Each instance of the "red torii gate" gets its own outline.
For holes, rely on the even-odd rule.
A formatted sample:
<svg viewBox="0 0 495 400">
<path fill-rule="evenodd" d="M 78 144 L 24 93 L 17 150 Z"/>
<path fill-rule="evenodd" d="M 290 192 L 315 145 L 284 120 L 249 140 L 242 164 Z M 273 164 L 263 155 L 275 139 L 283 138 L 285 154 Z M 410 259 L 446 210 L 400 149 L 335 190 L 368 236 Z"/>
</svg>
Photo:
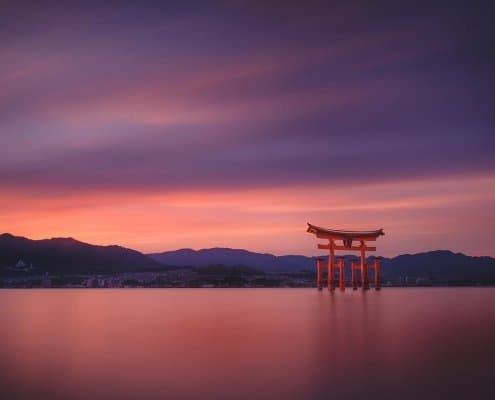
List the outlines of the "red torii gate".
<svg viewBox="0 0 495 400">
<path fill-rule="evenodd" d="M 371 231 L 356 231 L 336 230 L 319 227 L 308 223 L 307 232 L 315 234 L 317 238 L 328 240 L 328 244 L 318 244 L 318 249 L 328 249 L 329 251 L 327 284 L 329 290 L 334 290 L 334 267 L 339 268 L 339 286 L 341 290 L 345 290 L 345 271 L 344 258 L 340 258 L 336 264 L 335 260 L 335 250 L 356 251 L 360 251 L 360 266 L 355 261 L 351 261 L 352 288 L 357 289 L 358 284 L 355 270 L 361 269 L 361 284 L 363 289 L 369 289 L 368 268 L 374 268 L 375 287 L 376 291 L 380 289 L 380 263 L 379 259 L 375 258 L 373 264 L 367 265 L 365 251 L 376 251 L 376 247 L 367 246 L 367 242 L 376 240 L 379 236 L 384 235 L 383 229 Z M 323 259 L 317 259 L 317 279 L 318 289 L 322 290 Z M 353 246 L 354 241 L 359 242 L 359 246 Z M 342 244 L 337 244 L 336 241 L 342 241 Z"/>
</svg>

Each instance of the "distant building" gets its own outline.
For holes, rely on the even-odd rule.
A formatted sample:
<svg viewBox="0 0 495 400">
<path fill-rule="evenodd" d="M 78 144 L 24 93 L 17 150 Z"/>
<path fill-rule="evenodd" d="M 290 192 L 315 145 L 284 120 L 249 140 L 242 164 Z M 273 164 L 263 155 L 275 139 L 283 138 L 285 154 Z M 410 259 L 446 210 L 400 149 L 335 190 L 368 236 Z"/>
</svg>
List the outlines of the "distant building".
<svg viewBox="0 0 495 400">
<path fill-rule="evenodd" d="M 14 269 L 17 270 L 28 270 L 33 269 L 33 267 L 32 263 L 28 263 L 21 259 L 19 259 L 15 265 Z"/>
<path fill-rule="evenodd" d="M 417 278 L 415 283 L 419 286 L 432 286 L 432 282 L 430 278 L 426 277 L 419 277 L 421 278 Z"/>
<path fill-rule="evenodd" d="M 87 281 L 87 287 L 92 288 L 96 288 L 100 285 L 97 284 L 99 283 L 97 278 L 95 277 L 89 277 Z"/>
<path fill-rule="evenodd" d="M 42 279 L 42 283 L 41 281 L 42 287 L 48 288 L 46 287 L 51 287 L 51 280 L 49 276 L 48 272 L 46 272 Z"/>
<path fill-rule="evenodd" d="M 18 269 L 26 269 L 28 266 L 28 264 L 21 259 L 19 259 L 15 265 L 15 268 Z"/>
</svg>

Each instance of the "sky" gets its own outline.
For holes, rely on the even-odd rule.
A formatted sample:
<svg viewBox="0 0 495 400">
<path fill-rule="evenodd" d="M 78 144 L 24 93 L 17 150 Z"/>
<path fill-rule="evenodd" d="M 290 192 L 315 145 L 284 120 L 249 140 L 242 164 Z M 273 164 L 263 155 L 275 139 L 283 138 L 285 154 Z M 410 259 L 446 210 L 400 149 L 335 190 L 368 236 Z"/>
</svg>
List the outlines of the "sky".
<svg viewBox="0 0 495 400">
<path fill-rule="evenodd" d="M 311 1 L 135 2 L 65 3 L 6 1 L 0 9 L 0 231 L 33 238 L 72 237 L 95 244 L 120 244 L 146 253 L 183 248 L 233 247 L 277 254 L 318 254 L 315 237 L 305 232 L 306 222 L 337 229 L 384 229 L 386 235 L 379 238 L 377 255 L 391 256 L 444 248 L 472 255 L 495 255 L 495 131 L 494 52 L 490 13 L 478 2 L 436 1 L 420 2 Z"/>
</svg>

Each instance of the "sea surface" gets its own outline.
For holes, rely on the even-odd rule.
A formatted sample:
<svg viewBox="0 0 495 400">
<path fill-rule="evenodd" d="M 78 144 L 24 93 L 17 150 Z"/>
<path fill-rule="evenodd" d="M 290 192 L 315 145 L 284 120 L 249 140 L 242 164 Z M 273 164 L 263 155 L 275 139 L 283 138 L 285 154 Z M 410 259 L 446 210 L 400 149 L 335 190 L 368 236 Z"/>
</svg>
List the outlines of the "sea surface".
<svg viewBox="0 0 495 400">
<path fill-rule="evenodd" d="M 366 399 L 434 399 L 495 398 L 495 288 L 385 288 L 379 292 L 371 291 L 319 292 L 315 289 L 16 289 L 0 290 L 0 399 Z"/>
</svg>

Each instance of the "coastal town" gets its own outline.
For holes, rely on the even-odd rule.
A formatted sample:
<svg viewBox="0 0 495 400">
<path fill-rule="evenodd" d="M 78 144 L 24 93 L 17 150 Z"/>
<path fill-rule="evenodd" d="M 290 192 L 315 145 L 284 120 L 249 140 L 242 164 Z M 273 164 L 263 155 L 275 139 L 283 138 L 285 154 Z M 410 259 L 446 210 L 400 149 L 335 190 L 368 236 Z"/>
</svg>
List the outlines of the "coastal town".
<svg viewBox="0 0 495 400">
<path fill-rule="evenodd" d="M 242 272 L 234 267 L 232 272 L 224 271 L 229 267 L 219 266 L 201 268 L 181 268 L 176 270 L 157 272 L 135 272 L 112 274 L 84 274 L 72 275 L 41 273 L 14 273 L 0 278 L 0 287 L 7 288 L 317 288 L 314 271 L 303 271 L 295 273 L 266 273 L 245 268 Z M 429 277 L 416 277 L 402 276 L 397 279 L 385 280 L 381 286 L 388 287 L 463 286 L 483 285 L 482 283 L 457 281 L 453 282 L 435 280 Z M 351 289 L 351 281 L 346 279 L 346 286 Z"/>
</svg>

